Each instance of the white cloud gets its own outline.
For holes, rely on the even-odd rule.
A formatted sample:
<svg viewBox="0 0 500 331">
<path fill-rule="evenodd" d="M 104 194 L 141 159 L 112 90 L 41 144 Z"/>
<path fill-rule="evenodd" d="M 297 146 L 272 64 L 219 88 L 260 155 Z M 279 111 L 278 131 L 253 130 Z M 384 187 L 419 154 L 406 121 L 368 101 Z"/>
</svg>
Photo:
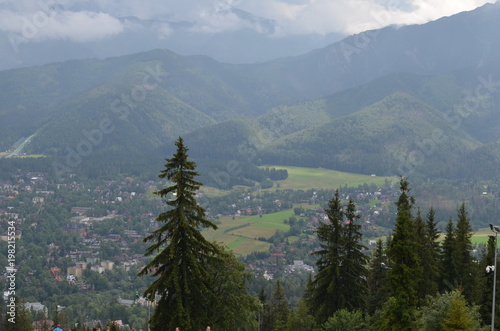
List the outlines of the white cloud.
<svg viewBox="0 0 500 331">
<path fill-rule="evenodd" d="M 159 18 L 174 21 L 186 21 L 195 23 L 194 32 L 215 33 L 246 28 L 253 28 L 259 31 L 252 23 L 231 12 L 230 7 L 238 8 L 258 16 L 273 20 L 277 26 L 275 32 L 276 37 L 291 35 L 340 33 L 351 34 L 392 24 L 398 25 L 423 23 L 466 10 L 471 10 L 492 0 L 364 0 L 181 0 L 148 0 L 144 1 L 128 0 L 0 0 L 0 30 L 22 34 L 33 32 L 27 30 L 36 30 L 29 39 L 41 40 L 46 39 L 67 39 L 78 42 L 83 42 L 102 39 L 122 32 L 125 28 L 117 18 L 127 16 L 136 16 L 143 19 Z M 174 32 L 166 25 L 162 25 L 158 33 L 164 39 Z"/>
<path fill-rule="evenodd" d="M 28 10 L 21 12 L 14 12 L 6 9 L 0 10 L 0 30 L 18 35 L 26 40 L 34 41 L 38 41 L 50 39 L 65 39 L 77 42 L 85 42 L 99 40 L 119 33 L 123 31 L 123 27 L 119 20 L 106 13 L 86 11 L 73 12 L 61 10 L 48 10 L 47 7 L 38 7 L 38 10 Z"/>
<path fill-rule="evenodd" d="M 393 24 L 401 25 L 406 24 L 420 24 L 446 16 L 452 15 L 462 11 L 471 10 L 487 3 L 496 2 L 492 0 L 465 0 L 461 1 L 451 0 L 378 0 L 273 0 L 241 0 L 239 7 L 256 14 L 273 19 L 279 23 L 280 27 L 279 33 L 283 35 L 294 34 L 324 34 L 332 32 L 339 32 L 349 34 L 356 33 Z"/>
</svg>

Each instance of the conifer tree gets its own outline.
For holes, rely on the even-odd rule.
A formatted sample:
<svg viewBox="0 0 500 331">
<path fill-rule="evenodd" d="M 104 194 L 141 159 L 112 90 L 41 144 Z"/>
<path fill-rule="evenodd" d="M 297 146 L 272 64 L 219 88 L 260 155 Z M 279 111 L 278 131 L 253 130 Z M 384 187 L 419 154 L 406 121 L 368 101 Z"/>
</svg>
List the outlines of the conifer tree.
<svg viewBox="0 0 500 331">
<path fill-rule="evenodd" d="M 416 216 L 414 220 L 415 230 L 415 240 L 418 245 L 417 254 L 418 252 L 418 258 L 422 267 L 422 278 L 417 280 L 418 283 L 417 288 L 417 293 L 420 304 L 427 294 L 428 289 L 425 275 L 424 271 L 426 262 L 424 260 L 427 254 L 426 249 L 426 226 L 424 221 L 421 215 L 420 209 L 418 207 Z"/>
<path fill-rule="evenodd" d="M 356 212 L 356 208 L 354 203 L 351 199 L 346 206 L 344 211 L 345 219 L 344 227 L 342 264 L 340 270 L 342 282 L 342 290 L 348 299 L 344 308 L 351 310 L 361 309 L 365 311 L 367 302 L 368 288 L 367 281 L 368 271 L 367 266 L 369 258 L 363 252 L 367 248 L 361 244 L 362 236 L 361 229 L 361 225 L 356 222 L 360 217 Z"/>
<path fill-rule="evenodd" d="M 473 318 L 471 315 L 467 306 L 466 300 L 462 297 L 458 297 L 453 299 L 450 303 L 450 306 L 446 315 L 441 324 L 443 331 L 456 331 L 460 330 L 467 331 L 474 331 L 473 326 Z"/>
<path fill-rule="evenodd" d="M 455 290 L 458 286 L 457 281 L 457 269 L 455 259 L 454 249 L 456 245 L 455 242 L 455 227 L 452 220 L 450 219 L 447 224 L 445 230 L 445 237 L 442 243 L 441 255 L 440 260 L 440 292 Z"/>
<path fill-rule="evenodd" d="M 440 235 L 440 232 L 438 228 L 437 223 L 435 219 L 435 212 L 433 207 L 431 205 L 431 207 L 428 212 L 426 218 L 427 230 L 427 234 L 428 236 L 434 252 L 439 253 L 440 251 L 440 245 L 438 240 Z"/>
<path fill-rule="evenodd" d="M 288 300 L 285 293 L 280 281 L 278 280 L 275 287 L 273 295 L 270 301 L 270 306 L 271 324 L 274 329 L 281 330 L 285 330 L 289 315 L 290 315 Z"/>
<path fill-rule="evenodd" d="M 458 284 L 463 290 L 464 297 L 471 303 L 474 299 L 474 281 L 477 270 L 472 254 L 473 246 L 471 241 L 472 233 L 471 225 L 465 207 L 465 203 L 462 203 L 458 211 L 458 217 L 456 225 L 455 236 L 454 258 L 457 270 L 457 280 Z"/>
<path fill-rule="evenodd" d="M 152 302 L 158 295 L 159 299 L 150 321 L 151 329 L 155 331 L 172 330 L 178 327 L 185 331 L 198 330 L 207 326 L 207 321 L 201 319 L 200 311 L 207 309 L 214 298 L 211 285 L 210 265 L 220 263 L 220 248 L 216 245 L 207 241 L 199 231 L 204 228 L 217 229 L 216 225 L 205 218 L 205 210 L 196 203 L 195 194 L 201 184 L 194 179 L 198 174 L 195 170 L 196 164 L 188 159 L 187 150 L 181 137 L 176 142 L 177 150 L 173 157 L 166 160 L 165 168 L 158 177 L 168 179 L 173 184 L 154 193 L 165 199 L 170 209 L 160 214 L 156 219 L 159 223 L 159 228 L 144 238 L 144 242 L 153 242 L 147 249 L 145 255 L 155 257 L 141 270 L 140 275 L 151 274 L 155 279 L 143 294 Z"/>
<path fill-rule="evenodd" d="M 373 315 L 378 308 L 379 310 L 390 295 L 390 290 L 388 286 L 388 282 L 386 273 L 389 268 L 384 246 L 382 239 L 379 239 L 374 250 L 370 264 L 370 271 L 368 279 L 369 294 L 368 309 L 369 314 Z"/>
<path fill-rule="evenodd" d="M 427 216 L 425 223 L 420 214 L 420 210 L 418 210 L 416 220 L 415 218 L 416 232 L 417 232 L 416 237 L 420 245 L 419 254 L 422 267 L 422 278 L 419 282 L 419 297 L 422 303 L 427 295 L 433 295 L 437 293 L 438 289 L 438 259 L 439 253 L 437 239 L 439 235 L 436 225 L 434 222 L 434 212 L 431 207 Z"/>
<path fill-rule="evenodd" d="M 479 285 L 481 289 L 481 297 L 478 303 L 480 306 L 480 311 L 483 322 L 487 324 L 491 322 L 492 299 L 493 279 L 493 270 L 495 270 L 490 267 L 494 266 L 495 246 L 495 236 L 490 236 L 488 241 L 484 248 L 483 247 L 482 258 L 480 264 L 480 270 L 484 270 L 483 276 L 478 278 Z M 498 286 L 496 289 L 496 298 L 500 298 L 498 293 L 499 291 Z"/>
<path fill-rule="evenodd" d="M 337 311 L 344 308 L 352 309 L 365 308 L 367 291 L 366 279 L 367 275 L 367 258 L 362 251 L 365 247 L 360 244 L 361 240 L 360 226 L 355 222 L 360 218 L 355 213 L 355 204 L 350 200 L 346 207 L 342 206 L 338 191 L 336 191 L 334 198 L 329 201 L 329 207 L 326 212 L 330 222 L 321 224 L 317 230 L 317 234 L 321 249 L 314 253 L 320 256 L 316 263 L 318 267 L 318 273 L 313 281 L 309 283 L 305 298 L 310 311 L 315 316 L 317 324 L 322 324 Z"/>
<path fill-rule="evenodd" d="M 441 254 L 441 248 L 439 240 L 440 234 L 437 224 L 438 223 L 435 219 L 435 212 L 432 206 L 428 212 L 426 218 L 426 249 L 427 253 L 424 268 L 424 274 L 431 289 L 429 292 L 430 294 L 434 294 L 438 291 L 439 287 L 439 261 Z"/>
<path fill-rule="evenodd" d="M 318 269 L 318 273 L 308 287 L 309 296 L 307 302 L 310 310 L 314 315 L 318 324 L 322 324 L 338 310 L 344 307 L 347 298 L 343 297 L 340 291 L 341 286 L 340 273 L 343 229 L 342 228 L 343 215 L 341 203 L 338 190 L 336 192 L 334 198 L 329 201 L 328 207 L 325 211 L 329 219 L 329 223 L 321 223 L 318 227 L 317 232 L 317 236 L 321 249 L 313 254 L 320 255 L 316 263 Z"/>
<path fill-rule="evenodd" d="M 394 233 L 387 252 L 388 257 L 391 263 L 391 269 L 388 270 L 388 278 L 395 304 L 395 309 L 389 310 L 389 316 L 385 316 L 393 330 L 410 330 L 415 309 L 419 303 L 418 292 L 418 280 L 422 278 L 422 269 L 420 257 L 418 251 L 420 247 L 419 243 L 415 239 L 416 231 L 412 213 L 412 209 L 414 204 L 414 198 L 408 195 L 409 191 L 409 184 L 407 180 L 402 179 L 400 183 L 401 195 L 396 203 L 397 209 L 397 213 Z"/>
</svg>

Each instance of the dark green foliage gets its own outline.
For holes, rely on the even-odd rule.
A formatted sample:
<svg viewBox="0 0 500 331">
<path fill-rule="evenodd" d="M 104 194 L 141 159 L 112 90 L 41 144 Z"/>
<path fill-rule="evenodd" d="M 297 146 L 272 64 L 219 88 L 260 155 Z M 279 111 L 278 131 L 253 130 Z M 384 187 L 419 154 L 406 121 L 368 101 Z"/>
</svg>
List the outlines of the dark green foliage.
<svg viewBox="0 0 500 331">
<path fill-rule="evenodd" d="M 440 259 L 440 291 L 450 291 L 455 289 L 458 287 L 457 270 L 456 262 L 454 257 L 455 239 L 456 234 L 455 231 L 455 227 L 451 218 L 446 225 L 445 233 L 445 237 L 442 243 L 442 251 Z"/>
<path fill-rule="evenodd" d="M 203 320 L 215 330 L 229 330 L 235 325 L 239 325 L 242 330 L 253 330 L 256 323 L 256 316 L 260 306 L 259 302 L 257 298 L 249 295 L 246 286 L 246 280 L 251 277 L 251 274 L 245 270 L 245 264 L 238 261 L 232 253 L 223 251 L 221 246 L 221 260 L 207 266 L 209 268 L 210 282 L 208 286 L 211 290 L 211 303 L 202 310 L 197 311 L 198 319 Z"/>
<path fill-rule="evenodd" d="M 346 331 L 357 331 L 366 330 L 370 328 L 370 322 L 368 318 L 360 310 L 350 311 L 346 309 L 339 310 L 323 324 L 321 330 L 324 331 L 335 331 L 339 330 Z"/>
<path fill-rule="evenodd" d="M 15 297 L 11 297 L 15 300 L 10 302 L 10 296 L 8 302 L 2 302 L 2 306 L 6 305 L 5 306 L 5 319 L 1 320 L 5 323 L 1 330 L 10 331 L 33 331 L 34 329 L 30 312 L 25 306 L 26 300 Z M 14 307 L 12 312 L 10 307 Z"/>
<path fill-rule="evenodd" d="M 423 299 L 429 295 L 433 295 L 437 293 L 438 289 L 438 270 L 439 246 L 438 242 L 439 234 L 434 219 L 434 210 L 431 208 L 428 213 L 426 222 L 425 223 L 420 214 L 420 210 L 418 210 L 416 220 L 415 218 L 416 232 L 416 239 L 419 241 L 421 249 L 419 251 L 420 259 L 422 267 L 422 278 L 419 282 L 418 288 L 419 298 Z"/>
<path fill-rule="evenodd" d="M 372 258 L 370 264 L 370 272 L 367 281 L 369 290 L 368 309 L 368 313 L 373 315 L 377 309 L 380 309 L 391 293 L 390 287 L 388 286 L 387 271 L 389 267 L 385 248 L 382 239 L 378 239 L 376 246 L 372 253 Z"/>
<path fill-rule="evenodd" d="M 358 222 L 360 215 L 356 213 L 356 207 L 351 199 L 344 208 L 344 214 L 345 220 L 343 240 L 343 248 L 341 266 L 341 276 L 343 280 L 343 290 L 350 295 L 345 307 L 350 310 L 361 309 L 365 309 L 367 296 L 368 292 L 368 288 L 366 279 L 368 275 L 367 265 L 368 261 L 368 256 L 364 254 L 366 247 L 361 244 L 362 239 L 361 226 Z"/>
<path fill-rule="evenodd" d="M 477 267 L 471 254 L 473 247 L 471 240 L 472 234 L 472 228 L 465 207 L 465 203 L 462 203 L 458 211 L 455 235 L 454 258 L 457 269 L 457 280 L 458 284 L 463 290 L 463 294 L 468 301 L 474 300 L 474 288 L 477 271 Z"/>
<path fill-rule="evenodd" d="M 480 311 L 482 319 L 485 324 L 491 323 L 491 322 L 493 283 L 494 273 L 490 266 L 494 266 L 495 250 L 495 237 L 492 235 L 483 249 L 482 256 L 479 267 L 479 270 L 484 271 L 476 280 L 477 286 L 481 294 L 477 303 L 480 307 Z M 498 286 L 496 289 L 496 298 L 500 298 L 499 295 Z"/>
<path fill-rule="evenodd" d="M 280 281 L 277 281 L 274 289 L 272 297 L 269 303 L 270 317 L 270 324 L 273 329 L 284 330 L 286 326 L 290 313 L 288 301 Z"/>
<path fill-rule="evenodd" d="M 487 330 L 490 328 L 481 326 L 480 316 L 478 312 L 478 307 L 473 305 L 468 305 L 465 299 L 459 290 L 448 292 L 427 298 L 426 303 L 419 311 L 416 321 L 414 325 L 414 330 L 438 331 L 451 330 L 472 330 L 476 331 L 483 330 Z"/>
<path fill-rule="evenodd" d="M 187 148 L 183 145 L 183 141 L 180 137 L 176 143 L 177 151 L 172 158 L 167 160 L 165 167 L 161 172 L 160 177 L 168 179 L 173 185 L 155 192 L 164 199 L 171 209 L 160 214 L 156 219 L 160 224 L 158 229 L 154 231 L 143 240 L 152 243 L 144 255 L 149 256 L 158 253 L 140 273 L 140 275 L 151 274 L 155 279 L 145 292 L 149 300 L 155 300 L 155 296 L 159 296 L 158 304 L 151 319 L 151 326 L 153 330 L 171 330 L 178 326 L 185 330 L 196 330 L 207 325 L 207 320 L 202 318 L 198 311 L 206 311 L 210 306 L 214 297 L 214 292 L 210 265 L 221 262 L 221 248 L 205 240 L 199 230 L 203 228 L 217 228 L 214 224 L 204 218 L 205 212 L 197 203 L 194 194 L 201 184 L 193 179 L 197 174 L 195 170 L 195 162 L 188 161 Z"/>
<path fill-rule="evenodd" d="M 396 203 L 397 209 L 397 214 L 394 232 L 387 254 L 391 264 L 391 269 L 388 270 L 388 278 L 393 297 L 395 301 L 394 308 L 387 317 L 393 328 L 404 330 L 408 329 L 412 322 L 414 309 L 419 305 L 420 301 L 418 294 L 418 282 L 422 279 L 423 273 L 420 257 L 418 253 L 422 246 L 415 240 L 416 232 L 416 226 L 412 214 L 412 210 L 414 203 L 414 198 L 408 195 L 409 191 L 409 181 L 401 179 L 400 185 L 401 195 Z"/>
<path fill-rule="evenodd" d="M 317 262 L 318 274 L 308 285 L 306 301 L 310 311 L 315 317 L 318 324 L 322 324 L 337 311 L 344 308 L 351 309 L 364 309 L 367 291 L 366 279 L 367 273 L 366 267 L 367 257 L 361 251 L 365 248 L 360 244 L 361 238 L 360 227 L 355 221 L 360 217 L 354 213 L 355 207 L 351 200 L 344 208 L 340 200 L 338 191 L 336 191 L 334 198 L 330 201 L 326 213 L 330 222 L 321 223 L 317 230 L 318 239 L 321 249 L 313 254 L 320 256 Z"/>
<path fill-rule="evenodd" d="M 300 300 L 297 305 L 290 313 L 288 320 L 286 330 L 293 330 L 310 331 L 314 330 L 316 324 L 312 315 L 309 314 L 306 303 L 302 300 Z"/>
</svg>

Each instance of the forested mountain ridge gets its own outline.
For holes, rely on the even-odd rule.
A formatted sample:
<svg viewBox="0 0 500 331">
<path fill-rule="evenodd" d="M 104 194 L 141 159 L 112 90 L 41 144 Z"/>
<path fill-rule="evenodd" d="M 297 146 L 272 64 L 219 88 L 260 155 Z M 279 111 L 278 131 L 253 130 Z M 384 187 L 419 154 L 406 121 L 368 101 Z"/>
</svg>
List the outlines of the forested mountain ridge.
<svg viewBox="0 0 500 331">
<path fill-rule="evenodd" d="M 303 166 L 342 169 L 349 169 L 354 172 L 393 175 L 403 174 L 407 171 L 405 162 L 411 163 L 421 150 L 430 149 L 425 161 L 420 171 L 432 176 L 441 175 L 442 168 L 449 162 L 454 163 L 464 154 L 479 146 L 479 142 L 466 133 L 453 130 L 438 113 L 427 105 L 405 93 L 397 92 L 384 98 L 380 101 L 358 112 L 338 118 L 324 124 L 303 130 L 292 135 L 284 137 L 272 144 L 262 151 L 262 159 L 264 163 L 274 160 L 279 164 L 286 164 L 292 161 Z M 420 163 L 420 159 L 414 161 Z"/>
<path fill-rule="evenodd" d="M 0 111 L 3 117 L 0 128 L 4 134 L 0 140 L 0 150 L 7 148 L 23 136 L 28 136 L 40 130 L 31 147 L 33 152 L 45 154 L 58 154 L 65 147 L 58 147 L 58 142 L 64 139 L 64 143 L 78 143 L 81 131 L 95 129 L 95 120 L 110 117 L 120 130 L 115 132 L 122 137 L 131 126 L 118 127 L 120 121 L 113 119 L 128 120 L 135 130 L 144 132 L 150 130 L 152 136 L 163 142 L 202 126 L 232 119 L 249 117 L 261 114 L 270 106 L 279 104 L 279 87 L 271 87 L 263 81 L 242 76 L 234 70 L 232 65 L 221 64 L 205 56 L 184 57 L 163 49 L 134 55 L 104 60 L 88 60 L 70 61 L 37 67 L 19 69 L 0 72 L 0 83 L 3 88 L 0 92 Z M 46 136 L 55 129 L 62 132 L 62 136 Z M 283 100 L 289 100 L 288 92 L 283 92 Z M 152 121 L 160 127 L 147 127 Z M 69 123 L 78 123 L 77 127 L 70 127 Z M 137 144 L 141 149 L 147 146 Z M 119 139 L 112 142 L 115 146 Z"/>
<path fill-rule="evenodd" d="M 439 75 L 497 60 L 500 49 L 495 31 L 500 30 L 500 3 L 487 4 L 472 11 L 464 12 L 421 25 L 410 25 L 397 28 L 392 26 L 377 30 L 367 31 L 347 37 L 341 41 L 311 52 L 302 56 L 280 59 L 261 65 L 257 73 L 270 76 L 275 73 L 274 77 L 287 77 L 288 84 L 303 95 L 318 96 L 333 93 L 350 87 L 354 87 L 380 77 L 393 73 L 413 73 L 423 75 Z M 381 17 L 381 23 L 385 18 Z"/>
<path fill-rule="evenodd" d="M 409 162 L 413 171 L 428 176 L 470 176 L 477 155 L 486 160 L 482 170 L 471 174 L 496 175 L 496 157 L 488 151 L 500 139 L 499 84 L 500 70 L 498 36 L 494 33 L 500 14 L 499 4 L 488 4 L 473 11 L 462 13 L 422 25 L 368 31 L 311 53 L 262 63 L 242 65 L 220 63 L 204 56 L 182 56 L 166 50 L 159 50 L 103 60 L 70 61 L 48 65 L 0 72 L 1 151 L 12 149 L 15 143 L 32 136 L 23 152 L 54 156 L 66 165 L 70 155 L 75 153 L 98 172 L 112 163 L 127 171 L 134 162 L 136 173 L 145 164 L 161 159 L 175 137 L 184 136 L 194 158 L 204 162 L 200 165 L 219 170 L 232 160 L 244 161 L 249 168 L 264 163 L 331 167 L 349 171 L 398 174 L 400 165 Z M 443 152 L 433 147 L 431 155 L 418 147 L 421 139 L 428 139 L 436 129 L 450 139 L 450 144 L 438 143 Z M 411 154 L 415 152 L 424 153 L 428 167 L 423 167 Z M 405 113 L 417 110 L 422 111 L 416 120 L 407 120 Z M 450 172 L 446 168 L 452 162 L 458 162 L 459 168 Z M 338 144 L 349 137 L 353 138 L 350 143 Z"/>
<path fill-rule="evenodd" d="M 415 174 L 433 177 L 442 176 L 449 178 L 465 176 L 498 176 L 496 169 L 497 161 L 494 142 L 500 138 L 496 129 L 500 124 L 498 82 L 492 78 L 500 75 L 497 61 L 478 68 L 470 68 L 443 75 L 390 74 L 363 85 L 320 98 L 277 107 L 256 119 L 244 120 L 237 125 L 247 128 L 239 131 L 240 136 L 233 144 L 223 138 L 227 136 L 224 126 L 230 128 L 228 123 L 217 126 L 216 135 L 201 135 L 200 132 L 211 132 L 211 126 L 187 135 L 187 141 L 194 147 L 193 155 L 199 157 L 198 151 L 208 150 L 208 146 L 217 146 L 209 150 L 221 159 L 225 156 L 216 152 L 221 147 L 235 158 L 241 157 L 235 147 L 251 145 L 257 155 L 253 158 L 264 164 L 284 164 L 314 167 L 323 167 L 369 174 L 374 173 L 390 175 Z M 478 164 L 477 158 L 485 161 Z"/>
</svg>

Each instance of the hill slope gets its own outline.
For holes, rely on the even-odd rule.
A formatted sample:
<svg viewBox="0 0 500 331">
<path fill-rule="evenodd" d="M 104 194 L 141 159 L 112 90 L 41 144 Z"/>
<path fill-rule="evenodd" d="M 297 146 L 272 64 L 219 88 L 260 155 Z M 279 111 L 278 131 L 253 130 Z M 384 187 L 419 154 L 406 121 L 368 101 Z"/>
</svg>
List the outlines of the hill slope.
<svg viewBox="0 0 500 331">
<path fill-rule="evenodd" d="M 408 174 L 417 171 L 432 176 L 439 176 L 449 174 L 446 164 L 456 164 L 464 155 L 480 146 L 480 142 L 462 131 L 456 130 L 440 116 L 438 112 L 407 94 L 401 93 L 394 93 L 380 101 L 358 112 L 335 119 L 327 123 L 304 130 L 282 138 L 264 149 L 261 153 L 263 163 L 294 164 L 312 167 L 320 167 L 364 173 L 374 173 L 388 175 Z"/>
</svg>

